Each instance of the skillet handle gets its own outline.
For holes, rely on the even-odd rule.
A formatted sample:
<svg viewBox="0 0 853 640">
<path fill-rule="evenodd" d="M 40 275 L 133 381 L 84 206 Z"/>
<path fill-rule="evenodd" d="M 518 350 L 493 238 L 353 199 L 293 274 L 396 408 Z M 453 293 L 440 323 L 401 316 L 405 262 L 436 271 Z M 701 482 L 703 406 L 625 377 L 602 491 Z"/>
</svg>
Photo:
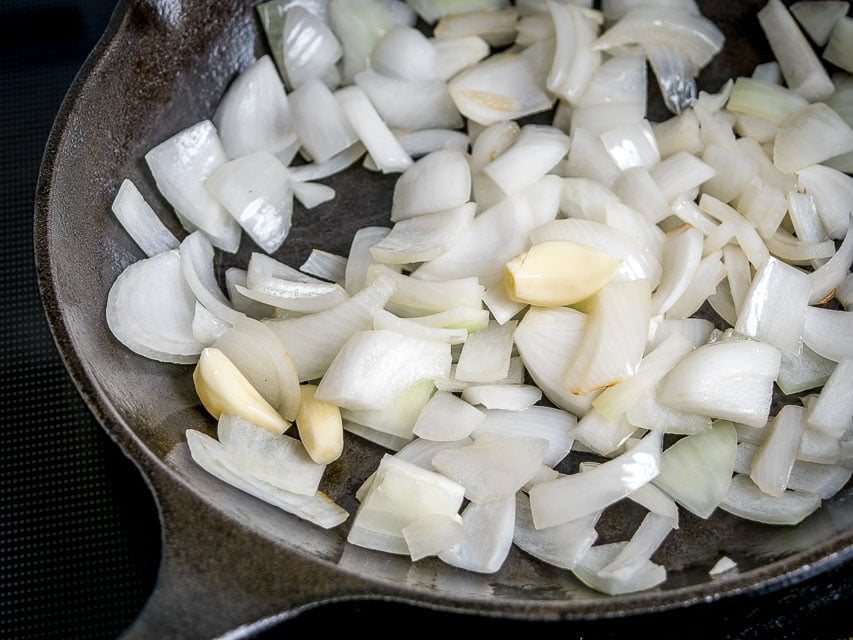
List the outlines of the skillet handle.
<svg viewBox="0 0 853 640">
<path fill-rule="evenodd" d="M 169 479 L 161 468 L 153 465 L 146 473 L 158 505 L 163 535 L 162 555 L 159 573 L 153 592 L 135 621 L 120 635 L 120 640 L 194 640 L 215 638 L 230 631 L 228 638 L 246 637 L 239 629 L 247 633 L 272 621 L 279 622 L 297 614 L 303 609 L 323 602 L 377 594 L 377 588 L 330 565 L 283 550 L 246 527 L 225 526 L 221 515 L 195 496 L 184 486 Z"/>
</svg>

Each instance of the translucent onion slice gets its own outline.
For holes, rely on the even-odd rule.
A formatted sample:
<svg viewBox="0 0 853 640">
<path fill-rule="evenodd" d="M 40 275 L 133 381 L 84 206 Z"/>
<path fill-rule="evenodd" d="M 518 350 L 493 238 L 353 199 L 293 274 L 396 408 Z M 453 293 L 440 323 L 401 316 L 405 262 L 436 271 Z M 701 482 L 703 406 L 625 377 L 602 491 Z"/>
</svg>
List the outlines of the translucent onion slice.
<svg viewBox="0 0 853 640">
<path fill-rule="evenodd" d="M 437 390 L 422 409 L 412 429 L 412 433 L 421 438 L 438 441 L 453 441 L 468 437 L 485 418 L 485 413 L 481 410 L 450 392 Z"/>
<path fill-rule="evenodd" d="M 411 80 L 432 80 L 436 78 L 436 62 L 437 52 L 431 41 L 419 30 L 411 26 L 398 24 L 387 31 L 377 42 L 371 52 L 371 68 L 383 75 Z"/>
<path fill-rule="evenodd" d="M 460 12 L 442 17 L 433 27 L 433 35 L 436 40 L 474 35 L 481 37 L 492 47 L 504 47 L 513 43 L 516 37 L 516 25 L 518 18 L 518 10 L 514 7 L 508 7 L 503 9 Z"/>
<path fill-rule="evenodd" d="M 676 410 L 718 418 L 727 419 L 757 427 L 763 426 L 768 419 L 773 395 L 773 385 L 781 365 L 781 354 L 777 348 L 765 343 L 752 340 L 716 341 L 697 348 L 682 358 L 660 383 L 658 395 L 660 402 Z"/>
<path fill-rule="evenodd" d="M 283 243 L 290 231 L 293 208 L 293 191 L 291 184 L 290 172 L 282 162 L 268 151 L 263 150 L 246 154 L 225 163 L 214 170 L 204 182 L 206 188 L 223 205 L 258 246 L 268 253 L 274 253 Z"/>
<path fill-rule="evenodd" d="M 758 12 L 757 17 L 762 30 L 770 46 L 787 86 L 795 91 L 811 102 L 826 99 L 832 92 L 832 82 L 825 68 L 811 44 L 804 35 L 790 11 L 780 0 L 769 0 Z"/>
<path fill-rule="evenodd" d="M 455 37 L 438 40 L 434 39 L 431 40 L 436 52 L 434 71 L 438 78 L 446 82 L 462 70 L 486 58 L 491 51 L 489 44 L 481 37 L 474 35 Z"/>
<path fill-rule="evenodd" d="M 230 325 L 208 310 L 200 303 L 196 301 L 194 314 L 192 321 L 192 333 L 196 338 L 200 342 L 205 346 L 210 346 L 226 331 L 230 328 Z"/>
<path fill-rule="evenodd" d="M 816 3 L 801 1 L 793 3 L 788 9 L 816 45 L 822 47 L 826 45 L 834 26 L 841 17 L 846 16 L 850 4 L 840 0 L 830 0 L 824 2 Z"/>
<path fill-rule="evenodd" d="M 806 411 L 804 407 L 792 403 L 783 406 L 766 427 L 767 432 L 752 461 L 749 473 L 750 478 L 763 492 L 779 497 L 787 487 L 789 477 L 802 439 L 805 422 Z"/>
<path fill-rule="evenodd" d="M 773 151 L 773 162 L 783 173 L 792 173 L 842 154 L 853 151 L 853 130 L 840 116 L 836 111 L 824 103 L 818 102 L 809 105 L 792 114 L 782 123 L 774 140 Z"/>
<path fill-rule="evenodd" d="M 364 91 L 386 124 L 393 129 L 406 130 L 415 130 L 431 128 L 459 129 L 463 126 L 462 118 L 453 101 L 446 84 L 443 80 L 411 81 L 385 76 L 372 70 L 366 70 L 356 75 L 354 83 Z"/>
<path fill-rule="evenodd" d="M 327 161 L 356 143 L 360 139 L 342 109 L 333 92 L 321 80 L 313 79 L 307 81 L 289 94 L 289 100 L 294 128 L 302 143 L 302 147 L 314 162 L 321 163 Z"/>
<path fill-rule="evenodd" d="M 847 432 L 853 421 L 853 398 L 849 392 L 853 378 L 853 359 L 843 358 L 834 366 L 816 400 L 809 411 L 807 418 L 808 425 L 832 436 L 841 437 Z"/>
<path fill-rule="evenodd" d="M 455 378 L 465 382 L 486 383 L 495 382 L 503 379 L 508 375 L 513 345 L 513 334 L 517 325 L 517 321 L 510 321 L 502 325 L 492 320 L 487 327 L 471 334 L 462 346 L 461 351 L 458 357 L 455 372 Z"/>
<path fill-rule="evenodd" d="M 515 517 L 515 496 L 511 495 L 503 498 L 480 504 L 471 502 L 462 511 L 463 527 L 467 535 L 466 540 L 438 554 L 439 558 L 449 565 L 477 573 L 489 574 L 497 572 L 506 560 L 512 545 Z"/>
<path fill-rule="evenodd" d="M 282 341 L 295 364 L 301 382 L 318 379 L 322 376 L 346 340 L 356 332 L 372 328 L 373 315 L 376 310 L 383 308 L 390 298 L 396 286 L 394 282 L 388 278 L 379 277 L 352 297 L 327 310 L 300 317 L 276 320 L 270 319 L 265 321 Z"/>
<path fill-rule="evenodd" d="M 715 176 L 716 172 L 712 167 L 696 156 L 686 151 L 680 151 L 666 158 L 650 169 L 650 174 L 658 186 L 664 198 L 671 203 L 679 196 L 690 192 Z"/>
<path fill-rule="evenodd" d="M 719 505 L 728 490 L 734 467 L 737 449 L 737 432 L 731 422 L 717 419 L 710 431 L 686 436 L 665 449 L 661 457 L 661 472 L 652 482 L 686 510 L 703 519 L 709 518 Z"/>
<path fill-rule="evenodd" d="M 822 59 L 840 68 L 849 73 L 853 73 L 853 56 L 850 51 L 853 40 L 853 19 L 845 15 L 838 19 L 834 25 L 829 37 L 827 44 L 822 53 Z"/>
<path fill-rule="evenodd" d="M 408 4 L 410 4 L 418 15 L 431 25 L 435 23 L 440 19 L 445 16 L 474 11 L 501 10 L 510 6 L 509 0 L 408 0 Z"/>
<path fill-rule="evenodd" d="M 291 422 L 295 419 L 300 406 L 302 394 L 299 385 L 299 379 L 295 364 L 278 337 L 266 323 L 246 317 L 240 319 L 219 336 L 212 346 L 223 352 L 245 376 L 258 391 L 285 419 Z"/>
<path fill-rule="evenodd" d="M 514 411 L 521 411 L 531 407 L 541 400 L 543 393 L 537 386 L 526 384 L 473 384 L 463 389 L 461 398 L 473 405 L 481 406 L 488 409 L 502 409 Z"/>
<path fill-rule="evenodd" d="M 493 160 L 484 165 L 482 169 L 505 194 L 511 195 L 528 187 L 544 176 L 564 158 L 570 146 L 570 138 L 560 130 L 550 125 L 527 124 L 521 127 L 518 137 L 510 146 Z"/>
<path fill-rule="evenodd" d="M 254 251 L 250 256 L 247 272 L 247 288 L 237 288 L 245 296 L 265 303 L 277 308 L 305 313 L 327 310 L 345 300 L 349 295 L 339 284 L 322 280 L 303 273 L 270 256 Z"/>
<path fill-rule="evenodd" d="M 828 500 L 844 487 L 853 475 L 853 471 L 840 465 L 818 463 L 807 461 L 795 460 L 788 478 L 787 489 L 818 495 L 824 500 Z M 738 443 L 738 453 L 735 468 L 736 473 L 749 475 L 751 464 L 759 445 L 745 442 Z"/>
<path fill-rule="evenodd" d="M 629 423 L 639 428 L 660 430 L 665 433 L 685 435 L 704 432 L 710 430 L 712 425 L 712 418 L 701 414 L 677 411 L 661 403 L 657 396 L 660 382 L 643 393 L 628 409 L 625 415 Z"/>
<path fill-rule="evenodd" d="M 343 49 L 342 67 L 344 84 L 349 84 L 355 75 L 370 66 L 370 53 L 385 32 L 392 28 L 395 24 L 388 5 L 382 0 L 354 0 L 350 1 L 330 0 L 328 8 L 329 25 L 337 37 Z"/>
<path fill-rule="evenodd" d="M 306 182 L 325 178 L 335 174 L 347 168 L 357 162 L 365 153 L 365 146 L 360 142 L 356 142 L 323 162 L 311 162 L 299 165 L 291 165 L 290 169 L 293 180 Z"/>
<path fill-rule="evenodd" d="M 797 351 L 800 343 L 804 320 L 812 289 L 812 279 L 801 270 L 771 256 L 765 264 L 757 270 L 747 293 L 734 328 L 740 333 L 775 346 L 784 352 Z"/>
<path fill-rule="evenodd" d="M 623 414 L 611 419 L 593 407 L 582 417 L 578 421 L 577 425 L 572 429 L 571 434 L 577 445 L 581 445 L 587 449 L 602 456 L 609 456 L 618 450 L 636 433 L 637 427 L 629 422 Z"/>
<path fill-rule="evenodd" d="M 568 522 L 543 529 L 536 529 L 533 522 L 529 498 L 526 493 L 519 491 L 516 495 L 516 517 L 513 544 L 526 553 L 548 564 L 565 569 L 573 569 L 582 559 L 598 538 L 598 534 L 594 527 L 580 522 Z"/>
<path fill-rule="evenodd" d="M 237 75 L 220 100 L 212 117 L 227 157 L 232 160 L 244 155 L 263 150 L 278 156 L 284 164 L 289 164 L 300 145 L 292 124 L 289 101 L 282 80 L 270 55 L 262 55 Z"/>
<path fill-rule="evenodd" d="M 379 309 L 374 314 L 373 329 L 389 329 L 408 335 L 441 341 L 452 345 L 465 343 L 469 332 L 464 328 L 459 329 L 436 327 L 432 327 L 408 318 L 402 318 L 384 309 Z"/>
<path fill-rule="evenodd" d="M 806 310 L 802 336 L 803 342 L 818 354 L 832 361 L 839 362 L 844 358 L 853 357 L 853 312 L 837 309 L 809 306 Z"/>
<path fill-rule="evenodd" d="M 380 409 L 388 406 L 401 394 L 412 385 L 418 382 L 449 376 L 451 362 L 450 345 L 432 340 L 412 337 L 386 330 L 368 330 L 358 332 L 348 339 L 329 365 L 318 386 L 316 398 L 348 409 Z"/>
<path fill-rule="evenodd" d="M 564 388 L 577 395 L 585 395 L 612 385 L 635 374 L 644 352 L 649 331 L 651 296 L 648 280 L 629 280 L 622 282 L 611 282 L 598 291 L 593 298 L 587 317 L 584 335 L 576 353 L 565 369 L 562 380 Z"/>
<path fill-rule="evenodd" d="M 165 226 L 133 182 L 124 178 L 111 205 L 111 209 L 119 222 L 125 230 L 148 257 L 179 247 L 179 242 L 172 232 Z"/>
<path fill-rule="evenodd" d="M 315 248 L 311 250 L 308 257 L 298 269 L 306 274 L 343 285 L 345 278 L 345 274 L 348 258 Z"/>
<path fill-rule="evenodd" d="M 357 85 L 350 85 L 336 91 L 335 96 L 349 122 L 380 171 L 387 173 L 403 172 L 413 164 L 412 159 L 388 127 L 368 98 L 366 93 Z"/>
<path fill-rule="evenodd" d="M 413 430 L 419 416 L 436 391 L 434 384 L 430 379 L 415 383 L 405 390 L 386 407 L 377 409 L 364 409 L 358 410 L 345 407 L 340 408 L 341 415 L 351 428 L 353 424 L 366 427 L 380 434 L 388 434 L 404 443 L 411 441 L 414 436 Z"/>
<path fill-rule="evenodd" d="M 614 558 L 598 571 L 598 577 L 604 579 L 627 580 L 643 570 L 651 560 L 652 556 L 673 530 L 676 523 L 668 517 L 654 513 L 647 513 L 627 543 Z"/>
<path fill-rule="evenodd" d="M 848 224 L 848 228 L 844 239 L 832 257 L 813 271 L 810 275 L 811 283 L 811 294 L 809 298 L 809 304 L 819 304 L 829 298 L 850 272 L 850 268 L 853 263 L 853 224 Z"/>
<path fill-rule="evenodd" d="M 449 311 L 463 307 L 475 311 L 483 309 L 482 295 L 485 289 L 476 277 L 469 277 L 446 280 L 426 280 L 394 271 L 385 265 L 378 264 L 368 267 L 367 284 L 371 283 L 375 278 L 386 276 L 395 283 L 394 292 L 386 304 L 386 310 L 403 317 L 422 316 Z"/>
<path fill-rule="evenodd" d="M 419 158 L 410 168 L 404 171 L 395 183 L 392 199 L 391 221 L 396 222 L 422 214 L 441 211 L 463 206 L 468 203 L 471 195 L 471 175 L 469 166 L 464 154 L 450 150 L 440 150 Z"/>
<path fill-rule="evenodd" d="M 491 56 L 464 69 L 448 81 L 447 85 L 454 103 L 461 114 L 474 122 L 485 125 L 501 120 L 516 119 L 545 111 L 552 107 L 554 101 L 537 82 L 530 63 L 519 53 L 509 51 Z"/>
<path fill-rule="evenodd" d="M 660 283 L 653 293 L 651 311 L 652 315 L 665 314 L 685 292 L 692 281 L 699 267 L 702 258 L 703 236 L 700 230 L 694 227 L 685 227 L 676 229 L 667 234 L 667 238 L 662 247 L 662 273 Z"/>
<path fill-rule="evenodd" d="M 457 448 L 441 450 L 432 460 L 433 467 L 446 476 L 465 486 L 465 497 L 475 503 L 483 503 L 512 496 L 525 485 L 538 470 L 549 445 L 547 439 L 525 436 L 477 439 L 473 444 Z"/>
<path fill-rule="evenodd" d="M 191 232 L 199 229 L 208 235 L 213 245 L 229 253 L 236 252 L 240 242 L 240 228 L 236 221 L 228 212 L 204 187 L 204 180 L 219 166 L 228 160 L 217 130 L 211 120 L 203 120 L 179 132 L 149 150 L 145 155 L 145 159 L 157 187 L 166 200 L 173 206 L 187 231 Z"/>
<path fill-rule="evenodd" d="M 571 432 L 578 420 L 575 415 L 563 410 L 542 405 L 536 405 L 521 411 L 514 411 L 498 409 L 488 409 L 484 411 L 485 417 L 471 434 L 477 439 L 486 434 L 501 437 L 524 435 L 548 440 L 549 446 L 544 456 L 543 463 L 549 466 L 555 466 L 565 458 L 572 449 L 573 439 Z"/>
<path fill-rule="evenodd" d="M 188 285 L 199 301 L 210 311 L 223 320 L 231 324 L 244 317 L 242 313 L 235 310 L 220 288 L 214 272 L 214 249 L 207 235 L 199 230 L 190 234 L 183 239 L 180 246 L 181 270 Z"/>
<path fill-rule="evenodd" d="M 386 453 L 381 459 L 354 517 L 346 541 L 359 546 L 392 553 L 409 555 L 409 549 L 401 530 L 422 516 L 437 514 L 454 518 L 462 505 L 464 490 L 462 486 L 434 471 L 427 470 Z"/>
<path fill-rule="evenodd" d="M 799 491 L 787 490 L 780 496 L 771 496 L 759 489 L 746 474 L 736 474 L 732 477 L 729 489 L 719 506 L 723 510 L 744 519 L 774 525 L 797 525 L 820 507 L 821 499 L 819 495 Z"/>
<path fill-rule="evenodd" d="M 445 253 L 462 237 L 474 219 L 477 206 L 475 202 L 468 202 L 463 205 L 444 210 L 421 214 L 396 222 L 389 233 L 370 247 L 370 252 L 376 262 L 404 265 L 432 260 Z"/>
<path fill-rule="evenodd" d="M 274 308 L 269 305 L 257 301 L 245 296 L 237 290 L 237 285 L 241 288 L 245 289 L 247 284 L 247 270 L 239 267 L 229 267 L 225 269 L 225 286 L 228 298 L 232 306 L 238 311 L 250 317 L 257 319 L 264 319 L 272 317 L 274 313 Z"/>
<path fill-rule="evenodd" d="M 532 487 L 529 493 L 531 510 L 536 528 L 540 529 L 568 522 L 606 507 L 623 498 L 658 475 L 660 471 L 661 434 L 650 431 L 637 445 L 587 472 L 565 475 L 555 480 L 540 483 Z M 574 496 L 572 500 L 566 500 L 567 495 Z"/>
<path fill-rule="evenodd" d="M 312 495 L 316 493 L 325 470 L 325 465 L 314 462 L 299 439 L 283 434 L 275 434 L 264 428 L 239 417 L 228 414 L 221 414 L 217 424 L 217 436 L 226 453 L 236 465 L 251 475 L 281 489 L 303 495 Z"/>
<path fill-rule="evenodd" d="M 546 6 L 553 20 L 556 40 L 556 50 L 546 81 L 546 85 L 549 91 L 570 103 L 576 103 L 584 92 L 602 59 L 601 51 L 593 49 L 591 45 L 599 34 L 598 25 L 587 18 L 580 8 L 574 5 L 547 1 Z"/>
<path fill-rule="evenodd" d="M 616 542 L 592 546 L 583 558 L 572 570 L 574 575 L 582 582 L 594 590 L 611 595 L 617 595 L 647 590 L 665 581 L 667 573 L 665 567 L 649 561 L 628 579 L 619 579 L 600 575 L 600 570 L 615 559 L 629 542 Z"/>
<path fill-rule="evenodd" d="M 833 168 L 823 165 L 812 165 L 797 172 L 799 190 L 812 195 L 819 215 L 827 234 L 833 239 L 844 239 L 850 222 L 850 209 L 849 204 L 853 198 L 853 177 Z"/>
<path fill-rule="evenodd" d="M 758 117 L 777 125 L 781 125 L 789 116 L 807 105 L 809 101 L 792 89 L 787 86 L 758 78 L 741 76 L 734 79 L 732 90 L 726 106 L 727 110 Z"/>
<path fill-rule="evenodd" d="M 284 75 L 288 85 L 292 89 L 297 88 L 309 80 L 324 78 L 329 69 L 343 56 L 343 49 L 338 39 L 326 21 L 314 12 L 298 4 L 295 4 L 286 10 L 283 28 L 283 44 L 281 49 Z"/>
<path fill-rule="evenodd" d="M 415 519 L 401 530 L 409 551 L 412 560 L 417 561 L 428 556 L 435 556 L 451 547 L 463 543 L 467 536 L 461 522 L 461 516 L 453 517 L 442 514 L 429 514 Z"/>
<path fill-rule="evenodd" d="M 133 263 L 126 267 L 111 286 L 107 297 L 106 318 L 110 331 L 122 344 L 135 353 L 154 360 L 179 364 L 194 364 L 205 345 L 196 338 L 192 331 L 192 325 L 197 299 L 185 280 L 182 270 L 180 253 L 176 248 Z"/>
<path fill-rule="evenodd" d="M 349 513 L 320 491 L 310 496 L 301 495 L 279 489 L 244 472 L 231 461 L 221 444 L 214 438 L 195 430 L 186 430 L 186 436 L 192 458 L 206 471 L 228 484 L 244 492 L 324 529 L 332 529 L 347 520 Z"/>
</svg>

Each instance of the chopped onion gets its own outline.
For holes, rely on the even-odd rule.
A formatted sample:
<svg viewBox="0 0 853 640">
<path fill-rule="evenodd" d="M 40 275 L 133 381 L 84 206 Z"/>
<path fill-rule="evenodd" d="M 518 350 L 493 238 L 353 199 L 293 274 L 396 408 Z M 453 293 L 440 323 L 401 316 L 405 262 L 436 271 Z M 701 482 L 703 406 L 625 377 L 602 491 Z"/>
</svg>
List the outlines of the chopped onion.
<svg viewBox="0 0 853 640">
<path fill-rule="evenodd" d="M 462 511 L 463 527 L 467 535 L 466 540 L 438 554 L 439 558 L 449 565 L 478 573 L 490 574 L 498 571 L 503 564 L 512 546 L 515 518 L 515 494 L 506 497 L 483 503 L 469 503 Z"/>
<path fill-rule="evenodd" d="M 124 229 L 148 257 L 179 247 L 179 241 L 163 223 L 131 180 L 125 178 L 121 184 L 111 206 L 112 211 Z"/>
<path fill-rule="evenodd" d="M 787 490 L 779 497 L 768 495 L 757 487 L 747 475 L 737 473 L 732 477 L 729 489 L 719 505 L 721 509 L 744 519 L 774 525 L 796 525 L 820 507 L 821 501 L 820 496 L 804 492 Z"/>
</svg>

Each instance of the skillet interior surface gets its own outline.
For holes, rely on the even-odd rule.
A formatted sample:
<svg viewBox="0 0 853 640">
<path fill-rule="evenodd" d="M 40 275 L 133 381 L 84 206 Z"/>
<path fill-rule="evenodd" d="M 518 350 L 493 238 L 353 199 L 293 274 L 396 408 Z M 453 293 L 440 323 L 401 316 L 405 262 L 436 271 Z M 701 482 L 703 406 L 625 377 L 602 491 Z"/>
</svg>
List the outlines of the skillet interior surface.
<svg viewBox="0 0 853 640">
<path fill-rule="evenodd" d="M 443 609 L 525 619 L 592 619 L 667 609 L 796 581 L 848 560 L 853 548 L 853 491 L 849 486 L 796 528 L 776 528 L 743 521 L 718 510 L 707 522 L 683 513 L 680 529 L 668 538 L 654 558 L 669 568 L 669 580 L 654 590 L 621 597 L 604 596 L 584 587 L 568 572 L 545 565 L 514 549 L 500 572 L 486 576 L 459 571 L 431 558 L 417 563 L 347 545 L 345 526 L 324 531 L 232 490 L 195 467 L 187 453 L 183 432 L 190 427 L 214 434 L 215 426 L 196 400 L 189 367 L 157 363 L 132 354 L 110 335 L 103 315 L 107 292 L 120 271 L 143 256 L 114 218 L 109 207 L 123 177 L 131 178 L 179 238 L 185 234 L 151 181 L 142 156 L 151 146 L 210 115 L 232 78 L 265 50 L 252 0 L 203 1 L 137 0 L 121 3 L 110 28 L 76 80 L 62 108 L 49 141 L 40 178 L 35 221 L 36 257 L 48 321 L 71 376 L 100 422 L 149 479 L 160 506 L 165 535 L 164 563 L 158 590 L 148 608 L 153 620 L 187 630 L 169 617 L 177 613 L 197 622 L 200 634 L 322 601 L 360 596 L 391 598 Z M 298 267 L 314 247 L 345 255 L 357 227 L 387 224 L 394 178 L 353 168 L 324 181 L 336 189 L 336 199 L 310 212 L 296 207 L 293 231 L 275 257 Z M 772 58 L 754 15 L 760 2 L 701 2 L 702 10 L 727 32 L 727 47 L 700 76 L 700 88 L 714 93 L 731 75 L 751 73 L 755 65 Z M 372 471 L 384 450 L 347 434 L 346 455 L 328 468 L 322 489 L 354 514 L 354 491 Z M 600 543 L 628 539 L 643 513 L 627 502 L 608 511 L 600 527 Z M 253 247 L 245 234 L 238 254 L 216 256 L 219 272 L 232 265 L 245 266 Z M 711 580 L 707 571 L 723 553 L 736 561 L 739 569 Z M 661 103 L 650 106 L 651 119 L 665 117 Z"/>
</svg>

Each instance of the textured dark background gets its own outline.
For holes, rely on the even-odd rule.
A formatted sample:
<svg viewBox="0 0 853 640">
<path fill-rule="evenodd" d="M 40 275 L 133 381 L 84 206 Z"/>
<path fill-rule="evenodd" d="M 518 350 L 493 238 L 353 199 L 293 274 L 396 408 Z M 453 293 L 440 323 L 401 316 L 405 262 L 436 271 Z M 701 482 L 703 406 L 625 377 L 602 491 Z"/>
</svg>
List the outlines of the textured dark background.
<svg viewBox="0 0 853 640">
<path fill-rule="evenodd" d="M 19 640 L 42 639 L 115 638 L 134 619 L 153 587 L 160 555 L 160 529 L 156 507 L 141 476 L 91 416 L 64 369 L 44 319 L 35 276 L 32 245 L 33 200 L 42 151 L 54 117 L 70 83 L 111 17 L 116 0 L 0 0 L 0 211 L 5 228 L 0 232 L 3 297 L 0 332 L 3 337 L 0 436 L 2 562 L 0 613 L 0 637 Z M 473 616 L 428 612 L 410 606 L 375 603 L 341 604 L 317 608 L 252 637 L 267 639 L 336 629 L 373 628 L 406 633 L 416 628 L 458 630 L 474 628 L 479 632 L 557 633 L 563 638 L 621 638 L 630 635 L 757 640 L 766 638 L 830 640 L 853 637 L 850 610 L 853 599 L 853 578 L 850 567 L 832 570 L 802 583 L 755 596 L 732 599 L 640 619 L 624 619 L 594 623 L 536 624 L 477 619 Z"/>
</svg>

